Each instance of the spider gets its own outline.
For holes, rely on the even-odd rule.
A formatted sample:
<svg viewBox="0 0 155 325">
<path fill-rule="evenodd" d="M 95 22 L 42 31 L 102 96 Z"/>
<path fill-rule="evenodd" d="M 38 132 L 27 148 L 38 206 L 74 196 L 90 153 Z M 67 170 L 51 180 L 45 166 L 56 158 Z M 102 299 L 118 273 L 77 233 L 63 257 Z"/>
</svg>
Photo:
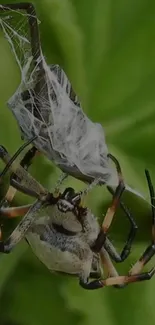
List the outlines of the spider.
<svg viewBox="0 0 155 325">
<path fill-rule="evenodd" d="M 89 209 L 83 205 L 83 192 L 76 193 L 73 188 L 66 188 L 62 194 L 58 189 L 53 193 L 49 192 L 36 181 L 26 170 L 30 163 L 30 151 L 28 151 L 22 160 L 20 166 L 14 161 L 23 148 L 23 145 L 11 159 L 4 146 L 0 146 L 0 156 L 6 164 L 6 166 L 0 176 L 2 178 L 8 169 L 18 176 L 15 180 L 14 184 L 15 188 L 38 199 L 34 203 L 26 206 L 16 207 L 9 207 L 11 200 L 7 200 L 7 194 L 0 206 L 0 215 L 8 218 L 23 216 L 23 218 L 15 229 L 7 239 L 0 242 L 0 251 L 3 253 L 9 253 L 21 239 L 25 238 L 41 261 L 48 267 L 50 271 L 62 272 L 74 275 L 79 278 L 79 284 L 85 289 L 91 290 L 111 286 L 121 288 L 130 283 L 145 280 L 149 280 L 155 274 L 155 267 L 148 272 L 141 273 L 144 265 L 147 264 L 155 253 L 155 196 L 154 190 L 148 170 L 145 171 L 150 193 L 152 209 L 152 242 L 146 249 L 142 255 L 129 271 L 128 275 L 123 276 L 119 276 L 111 261 L 110 257 L 116 261 L 120 261 L 122 255 L 117 253 L 108 236 L 108 231 L 125 188 L 121 168 L 115 156 L 109 155 L 116 165 L 119 182 L 113 197 L 112 202 L 107 211 L 101 227 L 95 217 Z M 124 259 L 128 256 L 131 245 L 131 237 L 129 236 L 122 252 L 124 252 Z M 108 272 L 108 277 L 103 280 L 101 276 L 101 266 L 102 262 Z M 124 211 L 129 214 L 127 207 Z M 25 146 L 31 143 L 29 141 Z M 5 206 L 8 202 L 8 207 Z"/>
</svg>

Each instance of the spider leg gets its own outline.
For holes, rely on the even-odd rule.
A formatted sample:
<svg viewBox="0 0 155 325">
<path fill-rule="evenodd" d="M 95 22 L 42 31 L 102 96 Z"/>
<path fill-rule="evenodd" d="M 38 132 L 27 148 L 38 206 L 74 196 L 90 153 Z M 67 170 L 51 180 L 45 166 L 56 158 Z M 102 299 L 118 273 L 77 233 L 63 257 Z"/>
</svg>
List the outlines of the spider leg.
<svg viewBox="0 0 155 325">
<path fill-rule="evenodd" d="M 47 194 L 47 190 L 32 177 L 26 170 L 15 161 L 16 157 L 18 157 L 19 154 L 26 146 L 27 145 L 33 141 L 32 139 L 22 146 L 20 148 L 14 155 L 12 158 L 11 158 L 6 149 L 2 146 L 0 146 L 0 157 L 6 164 L 6 166 L 0 175 L 0 180 L 5 174 L 8 170 L 9 169 L 18 176 L 18 180 L 20 179 L 20 182 L 14 179 L 13 183 L 13 187 L 25 194 L 27 194 L 34 197 L 42 197 L 43 194 Z M 13 197 L 14 193 L 10 189 L 9 194 L 10 198 L 8 196 L 8 200 L 9 199 Z"/>
<path fill-rule="evenodd" d="M 83 253 L 83 258 L 81 262 L 81 271 L 79 275 L 79 284 L 82 288 L 87 289 L 87 286 L 91 286 L 90 290 L 91 289 L 96 289 L 98 288 L 94 285 L 100 281 L 98 280 L 93 280 L 89 282 L 91 266 L 92 262 L 92 253 L 90 251 L 82 249 Z"/>
<path fill-rule="evenodd" d="M 1 208 L 0 211 L 0 215 L 1 219 L 8 218 L 10 219 L 23 216 L 27 213 L 31 206 L 32 205 L 27 205 L 25 206 L 16 207 L 6 208 Z M 0 240 L 2 240 L 3 233 L 1 227 L 0 228 Z"/>
<path fill-rule="evenodd" d="M 108 277 L 118 277 L 119 275 L 111 260 L 109 255 L 107 251 L 103 246 L 100 252 L 101 261 L 102 261 L 104 268 L 106 271 Z M 123 284 L 120 284 L 122 285 L 114 285 L 115 288 L 120 289 L 124 288 L 127 285 Z"/>
<path fill-rule="evenodd" d="M 42 201 L 40 200 L 34 201 L 36 202 L 32 205 L 31 205 L 23 219 L 22 219 L 18 225 L 9 237 L 9 238 L 3 241 L 0 241 L 0 252 L 5 253 L 9 253 L 16 245 L 25 235 L 31 225 L 32 225 L 33 221 L 41 208 L 45 202 L 45 197 Z"/>
<path fill-rule="evenodd" d="M 0 146 L 0 157 L 6 164 L 6 166 L 0 176 L 1 178 L 4 176 L 11 166 L 11 165 L 18 156 L 22 150 L 24 150 L 26 146 L 27 146 L 31 143 L 33 139 L 31 139 L 31 140 L 27 142 L 19 148 L 19 149 L 14 155 L 11 159 L 6 149 L 2 146 Z M 17 189 L 19 189 L 26 194 L 29 194 L 29 193 L 27 193 L 27 189 L 26 189 L 22 191 L 22 190 L 18 180 L 18 182 L 16 180 L 11 182 L 11 179 L 12 175 L 15 179 L 15 173 L 13 173 L 10 178 L 10 182 L 11 184 L 5 196 L 1 202 L 0 201 L 0 206 L 9 206 L 13 199 L 16 193 Z M 21 163 L 26 170 L 26 161 L 28 165 L 27 159 L 30 155 L 29 154 L 30 151 L 31 153 L 33 148 L 26 153 Z M 33 195 L 31 196 L 34 196 L 34 193 L 30 193 Z M 16 176 L 17 179 L 19 180 L 20 179 Z M 32 154 L 31 155 L 32 157 Z M 36 198 L 36 195 L 35 196 Z"/>
<path fill-rule="evenodd" d="M 150 175 L 148 170 L 145 170 L 145 173 L 147 180 L 149 188 L 151 202 L 152 210 L 152 239 L 151 243 L 146 249 L 139 259 L 133 266 L 129 272 L 130 275 L 134 275 L 138 273 L 140 273 L 144 266 L 145 265 L 148 263 L 155 254 L 155 193 L 154 188 L 151 181 Z"/>
<path fill-rule="evenodd" d="M 104 266 L 106 272 L 108 276 L 112 277 L 117 276 L 118 276 L 118 274 L 113 264 L 107 251 L 103 246 L 100 252 L 100 255 L 102 263 Z"/>
<path fill-rule="evenodd" d="M 32 142 L 32 138 L 31 140 L 24 144 L 15 154 L 12 158 L 14 159 L 11 159 L 6 150 L 3 146 L 0 146 L 0 158 L 6 163 L 7 163 L 6 167 L 1 174 L 3 176 L 7 171 L 10 166 L 10 160 L 12 164 L 15 158 L 19 155 L 22 150 Z M 18 181 L 16 186 L 15 187 L 11 186 L 9 186 L 9 188 L 5 196 L 1 201 L 0 204 L 0 209 L 3 205 L 3 207 L 9 207 L 16 193 L 16 191 L 19 187 L 18 186 Z M 36 193 L 28 191 L 28 189 L 23 188 L 25 187 L 20 186 L 20 190 L 25 193 L 36 197 L 37 196 Z M 26 164 L 26 160 L 28 157 L 28 152 L 23 159 L 22 162 L 24 166 Z M 12 216 L 13 212 L 12 210 L 10 217 L 16 216 L 15 211 L 14 216 L 13 214 Z M 22 215 L 21 212 L 23 211 L 20 211 L 20 215 Z M 26 209 L 25 211 L 24 215 L 26 213 Z M 32 150 L 31 148 L 30 151 Z M 0 238 L 2 237 L 1 235 Z M 18 212 L 19 214 L 19 211 Z"/>
<path fill-rule="evenodd" d="M 10 218 L 8 219 L 21 216 L 24 216 L 28 211 L 32 205 L 33 204 L 30 204 L 26 205 L 17 207 L 1 208 L 0 211 L 0 216 L 4 217 L 5 218 Z"/>
<path fill-rule="evenodd" d="M 111 159 L 113 159 L 116 165 L 117 170 L 119 179 L 119 184 L 115 193 L 111 187 L 109 187 L 109 191 L 113 194 L 113 199 L 111 207 L 108 210 L 105 218 L 106 219 L 107 218 L 106 222 L 109 222 L 109 216 L 110 218 L 110 222 L 111 223 L 117 208 L 118 204 L 120 203 L 123 210 L 127 216 L 131 224 L 131 228 L 126 242 L 123 249 L 122 250 L 121 254 L 118 253 L 108 238 L 106 234 L 108 229 L 110 226 L 110 224 L 106 227 L 105 223 L 105 219 L 102 226 L 102 228 L 96 241 L 92 248 L 92 250 L 96 252 L 100 252 L 101 248 L 104 246 L 112 259 L 116 262 L 122 262 L 127 258 L 130 253 L 131 247 L 136 233 L 137 227 L 137 226 L 130 212 L 123 202 L 120 202 L 120 198 L 125 188 L 124 185 L 123 179 L 120 166 L 116 158 L 111 155 L 110 154 Z M 84 223 L 84 217 L 83 219 L 85 207 L 84 206 L 84 199 L 86 195 L 89 190 L 89 187 L 93 187 L 92 183 L 88 188 L 82 192 L 80 193 L 84 196 L 82 196 L 82 202 L 79 203 L 77 199 L 77 201 L 78 211 L 80 212 L 79 206 L 80 207 L 82 212 L 81 215 L 79 212 L 79 219 L 83 225 Z M 80 220 L 80 216 L 82 216 L 82 220 Z M 107 228 L 105 232 L 105 229 L 103 228 Z M 77 198 L 78 199 L 78 195 Z"/>
<path fill-rule="evenodd" d="M 120 278 L 120 277 L 117 272 L 110 259 L 108 252 L 102 247 L 101 252 L 100 250 L 100 255 L 103 265 L 105 268 L 108 274 L 108 276 L 110 276 L 111 277 L 107 279 L 116 279 Z M 89 290 L 93 290 L 101 288 L 103 288 L 104 284 L 103 283 L 104 280 L 97 279 L 89 282 L 89 279 L 81 275 L 79 283 L 82 288 Z M 111 284 L 111 285 L 118 289 L 121 289 L 125 287 L 126 285 L 127 284 L 119 280 L 118 282 L 118 280 Z"/>
<path fill-rule="evenodd" d="M 149 262 L 151 258 L 155 255 L 155 194 L 154 190 L 148 170 L 145 171 L 145 172 L 149 188 L 151 200 L 152 210 L 152 241 L 151 243 L 144 252 L 140 258 L 130 270 L 128 275 L 124 276 L 116 276 L 104 279 L 105 280 L 97 280 L 92 283 L 88 284 L 85 283 L 84 286 L 86 289 L 90 289 L 101 288 L 105 286 L 116 286 L 124 284 L 127 285 L 127 284 L 141 281 L 150 280 L 153 276 L 155 273 L 155 267 L 153 267 L 150 271 L 142 273 L 141 273 L 143 266 Z"/>
<path fill-rule="evenodd" d="M 111 224 L 115 214 L 120 201 L 120 199 L 125 189 L 125 187 L 122 174 L 120 165 L 116 158 L 110 154 L 109 155 L 109 156 L 114 162 L 116 166 L 118 175 L 119 183 L 113 196 L 112 202 L 106 213 L 104 220 L 101 227 L 101 230 L 97 238 L 95 243 L 92 248 L 95 252 L 99 252 L 102 247 L 104 245 L 107 235 L 107 233 Z"/>
<path fill-rule="evenodd" d="M 15 153 L 11 158 L 5 147 L 1 145 L 0 146 L 0 157 L 6 165 L 6 166 L 3 170 L 0 175 L 0 177 L 4 176 L 10 168 L 11 166 L 15 168 L 15 161 L 16 159 L 25 148 L 34 141 L 37 137 L 38 136 L 35 136 L 33 137 L 22 145 Z M 14 172 L 14 170 L 11 171 Z M 14 166 L 13 164 L 14 162 Z"/>
<path fill-rule="evenodd" d="M 131 225 L 131 226 L 127 239 L 123 248 L 120 254 L 116 252 L 115 248 L 113 246 L 111 242 L 109 246 L 108 240 L 107 242 L 106 240 L 104 246 L 105 247 L 112 259 L 116 262 L 122 262 L 129 256 L 131 249 L 132 244 L 136 234 L 138 228 L 134 220 L 134 219 L 129 210 L 124 203 L 124 202 L 121 201 L 120 204 L 121 207 L 128 219 Z M 108 191 L 109 189 L 110 193 L 114 195 L 114 192 L 112 188 L 108 186 Z"/>
<path fill-rule="evenodd" d="M 90 261 L 88 257 L 86 258 L 89 260 L 85 260 L 85 263 L 84 263 L 82 272 L 79 278 L 79 283 L 82 288 L 89 290 L 93 290 L 101 288 L 103 288 L 103 280 L 100 279 L 89 281 L 88 273 L 89 265 Z M 108 254 L 104 248 L 103 247 L 100 253 L 100 254 L 103 265 L 105 266 L 109 276 L 110 276 L 110 279 L 117 278 L 119 278 L 119 276 L 110 259 Z M 118 288 L 122 288 L 124 287 L 124 283 L 114 283 L 114 286 Z"/>
<path fill-rule="evenodd" d="M 96 288 L 104 288 L 102 287 L 109 286 L 124 285 L 124 284 L 126 285 L 130 283 L 138 282 L 142 281 L 149 280 L 152 278 L 155 273 L 155 268 L 153 268 L 148 272 L 142 273 L 133 275 L 119 276 L 107 278 L 103 280 L 93 281 L 99 283 L 94 283 L 95 286 L 96 284 Z M 91 288 L 91 284 L 89 288 L 89 286 L 85 289 L 95 289 L 95 288 Z"/>
<path fill-rule="evenodd" d="M 136 274 L 131 274 L 123 276 L 119 276 L 108 256 L 108 255 L 106 256 L 105 252 L 102 251 L 102 255 L 101 256 L 103 263 L 105 263 L 107 268 L 108 268 L 110 277 L 103 279 L 94 280 L 90 282 L 88 280 L 84 280 L 80 278 L 80 284 L 84 289 L 91 290 L 102 288 L 106 286 L 113 286 L 116 288 L 123 288 L 130 283 L 138 282 L 142 281 L 149 280 L 152 278 L 155 273 L 155 267 L 153 267 L 150 271 L 142 273 Z"/>
<path fill-rule="evenodd" d="M 7 192 L 3 198 L 0 202 L 0 208 L 2 207 L 6 207 L 6 208 L 10 206 L 11 202 L 12 202 L 15 195 L 17 191 L 17 189 L 10 185 L 7 191 Z"/>
<path fill-rule="evenodd" d="M 29 205 L 22 206 L 18 207 L 4 208 L 4 207 L 0 209 L 0 218 L 2 219 L 7 218 L 12 219 L 12 218 L 24 216 L 28 211 L 32 205 L 29 204 Z M 0 240 L 2 240 L 2 235 L 3 235 L 1 227 L 2 225 L 0 227 Z"/>
<path fill-rule="evenodd" d="M 9 206 L 9 205 L 12 201 L 17 191 L 17 189 L 21 190 L 21 187 L 20 180 L 16 174 L 14 173 L 12 173 L 10 177 L 10 185 L 8 190 L 2 203 L 3 207 L 5 205 Z M 27 172 L 29 167 L 32 163 L 32 161 L 35 156 L 37 152 L 37 149 L 34 147 L 32 147 L 25 155 L 20 164 Z M 29 194 L 31 193 L 27 192 L 28 195 L 31 195 Z M 36 198 L 36 195 L 35 196 Z"/>
<path fill-rule="evenodd" d="M 33 146 L 25 155 L 21 161 L 20 164 L 24 169 L 28 170 L 28 169 L 32 163 L 32 162 L 34 158 L 38 152 L 36 148 Z M 12 175 L 12 177 L 14 176 L 16 175 Z"/>
<path fill-rule="evenodd" d="M 90 289 L 91 290 L 96 289 L 100 287 L 100 280 L 98 276 L 97 280 L 92 280 L 90 281 L 91 276 L 90 272 L 92 261 L 92 253 L 89 251 L 82 248 L 82 256 L 81 271 L 79 277 L 79 282 L 80 286 L 86 289 Z M 108 276 L 118 276 L 118 274 L 111 261 L 109 255 L 103 247 L 100 252 L 100 258 L 105 270 L 108 272 Z M 119 286 L 117 287 L 121 287 L 123 286 Z"/>
</svg>

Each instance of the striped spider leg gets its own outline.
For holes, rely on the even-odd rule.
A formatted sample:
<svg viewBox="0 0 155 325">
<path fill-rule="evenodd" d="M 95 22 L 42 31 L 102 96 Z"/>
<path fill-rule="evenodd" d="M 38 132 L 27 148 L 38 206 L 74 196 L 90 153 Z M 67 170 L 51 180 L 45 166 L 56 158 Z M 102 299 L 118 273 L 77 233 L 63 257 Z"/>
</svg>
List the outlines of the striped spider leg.
<svg viewBox="0 0 155 325">
<path fill-rule="evenodd" d="M 13 173 L 11 177 L 11 185 L 12 185 L 7 192 L 5 199 L 3 199 L 0 206 L 6 201 L 6 203 L 8 206 L 10 201 L 10 204 L 16 192 L 15 190 L 20 190 L 22 193 L 27 194 L 36 198 L 42 197 L 42 195 L 46 195 L 47 194 L 47 190 L 28 173 L 27 172 L 28 166 L 30 165 L 31 161 L 31 160 L 34 156 L 36 152 L 33 148 L 28 151 L 22 160 L 20 165 L 15 161 L 18 156 L 24 149 L 26 147 L 33 141 L 33 138 L 27 142 L 20 147 L 18 151 L 14 154 L 12 158 L 10 156 L 8 152 L 5 147 L 1 145 L 0 148 L 0 157 L 6 165 L 6 166 L 0 175 L 0 181 L 4 176 L 8 170 L 12 173 Z"/>
<path fill-rule="evenodd" d="M 142 272 L 143 267 L 148 263 L 155 254 L 155 193 L 153 185 L 151 181 L 151 178 L 148 170 L 145 170 L 145 173 L 148 184 L 150 195 L 152 210 L 152 239 L 150 245 L 146 248 L 144 252 L 139 259 L 133 266 L 129 271 L 128 275 L 122 276 L 118 276 L 107 278 L 103 280 L 100 281 L 100 287 L 110 286 L 121 285 L 127 285 L 127 284 L 141 281 L 150 280 L 153 276 L 155 273 L 155 267 L 151 268 L 148 272 Z"/>
<path fill-rule="evenodd" d="M 117 159 L 111 154 L 109 154 L 109 157 L 114 161 L 117 171 L 119 183 L 115 191 L 110 187 L 108 185 L 107 187 L 110 192 L 113 196 L 112 202 L 106 213 L 105 217 L 102 224 L 100 234 L 99 232 L 98 238 L 93 248 L 95 252 L 96 251 L 100 251 L 100 250 L 103 245 L 103 244 L 110 256 L 114 261 L 118 263 L 122 262 L 129 256 L 134 238 L 135 238 L 136 232 L 138 228 L 131 213 L 125 204 L 121 201 L 121 197 L 125 189 L 125 187 L 122 174 L 120 165 Z M 116 250 L 115 248 L 109 240 L 107 236 L 107 234 L 111 224 L 116 212 L 119 205 L 119 203 L 131 225 L 131 227 L 126 241 L 121 253 L 119 254 Z"/>
</svg>

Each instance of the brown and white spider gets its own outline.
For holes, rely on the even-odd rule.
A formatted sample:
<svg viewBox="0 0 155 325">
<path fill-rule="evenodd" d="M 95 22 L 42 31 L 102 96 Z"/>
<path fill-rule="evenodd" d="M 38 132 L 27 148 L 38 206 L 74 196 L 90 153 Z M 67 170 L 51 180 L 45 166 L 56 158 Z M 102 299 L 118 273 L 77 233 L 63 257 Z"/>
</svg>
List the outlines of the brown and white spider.
<svg viewBox="0 0 155 325">
<path fill-rule="evenodd" d="M 29 150 L 19 165 L 14 161 L 23 147 L 11 158 L 5 148 L 0 145 L 0 156 L 7 165 L 0 176 L 3 177 L 8 169 L 18 176 L 14 180 L 14 187 L 22 192 L 34 197 L 38 199 L 32 204 L 27 206 L 15 207 L 9 207 L 13 195 L 7 195 L 11 193 L 9 189 L 5 198 L 1 203 L 0 210 L 1 216 L 10 218 L 19 216 L 23 216 L 23 218 L 15 229 L 11 234 L 8 239 L 0 242 L 0 251 L 3 253 L 9 253 L 21 239 L 25 238 L 41 261 L 52 271 L 67 273 L 79 277 L 79 282 L 82 287 L 86 289 L 93 289 L 102 288 L 105 286 L 113 286 L 120 288 L 129 283 L 151 279 L 155 272 L 155 267 L 148 272 L 141 273 L 144 265 L 147 264 L 155 253 L 155 195 L 148 170 L 145 171 L 150 193 L 152 208 L 152 242 L 146 249 L 140 258 L 129 271 L 128 275 L 123 276 L 119 276 L 111 261 L 110 257 L 118 262 L 123 261 L 129 254 L 133 238 L 130 234 L 122 252 L 120 255 L 116 252 L 115 248 L 107 236 L 109 228 L 111 224 L 121 197 L 125 188 L 120 166 L 116 158 L 110 155 L 116 166 L 118 175 L 119 183 L 113 196 L 112 203 L 107 211 L 101 227 L 95 217 L 89 209 L 82 204 L 84 192 L 75 193 L 74 189 L 70 188 L 66 188 L 64 192 L 60 193 L 56 187 L 56 193 L 51 193 L 39 184 L 25 169 L 30 163 L 32 152 Z M 108 277 L 103 280 L 101 276 L 101 262 L 108 273 Z M 123 205 L 125 212 L 131 220 L 132 218 L 127 208 Z M 90 282 L 89 278 L 95 278 Z M 5 206 L 8 202 L 8 207 Z"/>
</svg>

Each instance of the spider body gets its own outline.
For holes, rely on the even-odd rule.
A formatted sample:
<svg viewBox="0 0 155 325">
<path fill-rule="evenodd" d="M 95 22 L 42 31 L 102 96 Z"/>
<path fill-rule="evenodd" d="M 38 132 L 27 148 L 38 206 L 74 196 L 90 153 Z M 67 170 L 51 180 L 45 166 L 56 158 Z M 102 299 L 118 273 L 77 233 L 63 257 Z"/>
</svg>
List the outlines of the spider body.
<svg viewBox="0 0 155 325">
<path fill-rule="evenodd" d="M 6 166 L 1 174 L 1 178 L 9 168 L 12 173 L 11 179 L 14 180 L 13 187 L 11 185 L 0 205 L 0 212 L 1 216 L 11 217 L 23 216 L 23 218 L 11 234 L 6 240 L 0 241 L 0 252 L 9 253 L 21 239 L 25 238 L 28 242 L 37 256 L 51 271 L 68 273 L 79 277 L 79 283 L 83 288 L 91 290 L 110 286 L 121 288 L 129 283 L 151 279 L 155 272 L 155 267 L 148 272 L 141 273 L 144 265 L 148 263 L 155 253 L 155 208 L 155 194 L 149 173 L 146 169 L 146 176 L 149 188 L 152 207 L 152 238 L 151 243 L 146 249 L 139 259 L 133 266 L 125 276 L 119 276 L 110 259 L 111 258 L 116 262 L 123 262 L 129 255 L 137 227 L 128 209 L 120 200 L 125 188 L 120 166 L 117 160 L 114 156 L 110 155 L 116 166 L 119 181 L 115 192 L 111 189 L 113 196 L 112 202 L 106 213 L 101 226 L 90 210 L 83 205 L 84 195 L 88 193 L 86 189 L 82 192 L 75 193 L 74 189 L 68 188 L 61 194 L 58 187 L 58 182 L 53 194 L 51 193 L 36 181 L 27 171 L 34 149 L 27 152 L 21 162 L 19 166 L 15 161 L 18 151 L 11 159 L 5 147 L 0 146 L 0 157 L 6 164 Z M 131 225 L 131 228 L 121 254 L 118 253 L 108 237 L 108 231 L 114 217 L 119 201 Z M 15 194 L 16 189 L 31 196 L 38 199 L 31 205 L 11 208 L 9 206 Z M 100 278 L 102 267 L 102 263 L 108 272 L 108 277 L 104 279 Z M 95 279 L 90 281 L 91 276 Z M 31 189 L 28 185 L 31 184 Z"/>
<path fill-rule="evenodd" d="M 63 212 L 59 210 L 59 201 L 61 201 L 61 209 L 63 204 L 65 206 L 71 206 L 70 201 L 60 198 L 54 206 L 50 206 L 43 209 L 44 216 L 41 217 L 34 221 L 25 236 L 33 251 L 37 256 L 47 267 L 51 271 L 63 272 L 69 274 L 73 274 L 78 276 L 86 282 L 89 277 L 97 274 L 101 277 L 101 265 L 99 253 L 93 252 L 92 248 L 97 238 L 100 231 L 100 227 L 97 220 L 90 210 L 86 208 L 84 212 L 80 217 L 83 224 L 82 226 L 75 213 L 70 210 Z"/>
<path fill-rule="evenodd" d="M 103 273 L 102 269 L 100 253 L 93 250 L 93 248 L 98 238 L 100 231 L 100 227 L 97 219 L 88 208 L 81 207 L 81 193 L 77 193 L 71 188 L 66 188 L 64 192 L 55 197 L 50 193 L 43 204 L 42 208 L 39 208 L 38 214 L 38 218 L 34 218 L 23 236 L 29 244 L 35 254 L 48 269 L 53 272 L 59 272 L 77 276 L 81 286 L 88 287 L 88 289 L 96 289 L 99 285 L 99 279 Z M 20 231 L 16 231 L 7 241 L 4 250 L 7 254 L 12 248 L 11 241 L 17 242 Z M 0 211 L 3 215 L 8 210 L 4 208 Z M 95 281 L 89 282 L 89 278 L 96 278 L 98 282 Z"/>
</svg>

